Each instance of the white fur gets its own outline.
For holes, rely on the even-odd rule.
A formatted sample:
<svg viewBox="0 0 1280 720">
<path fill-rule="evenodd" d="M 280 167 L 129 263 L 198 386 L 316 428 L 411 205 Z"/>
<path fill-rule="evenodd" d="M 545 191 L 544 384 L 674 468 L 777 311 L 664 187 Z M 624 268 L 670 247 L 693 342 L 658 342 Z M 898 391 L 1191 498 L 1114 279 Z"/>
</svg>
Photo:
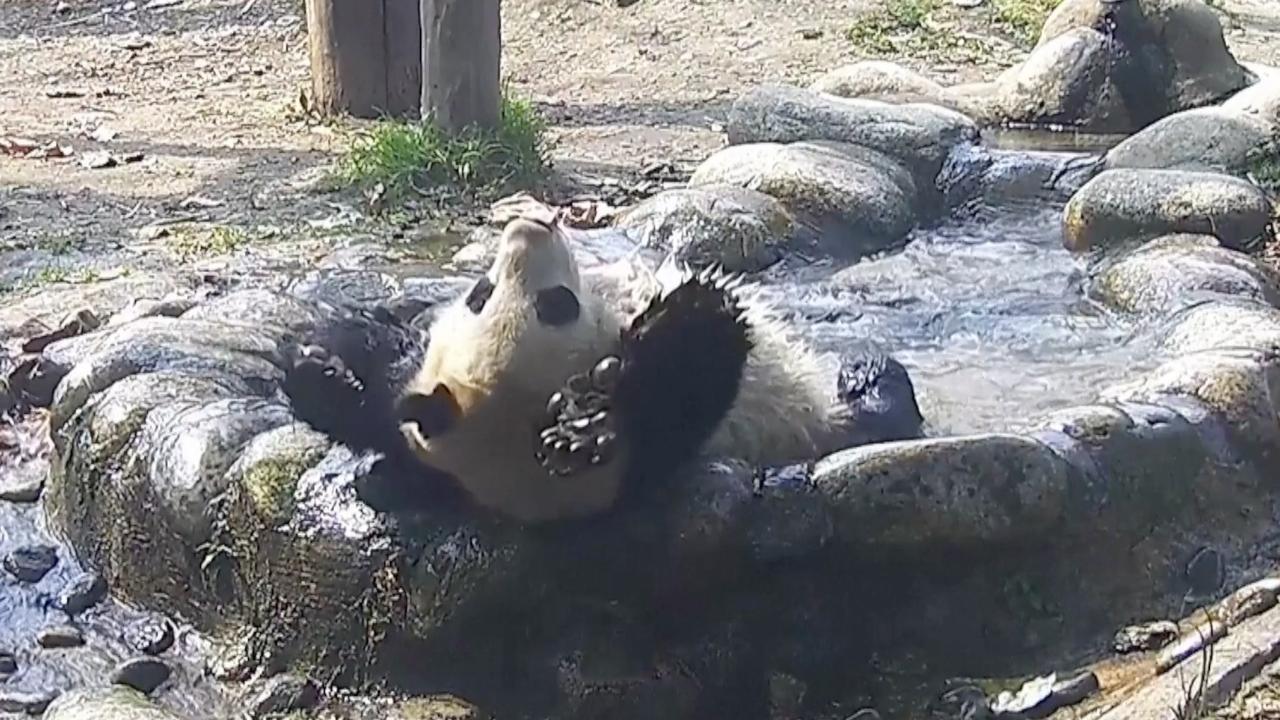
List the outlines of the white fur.
<svg viewBox="0 0 1280 720">
<path fill-rule="evenodd" d="M 433 325 L 425 362 L 404 392 L 430 394 L 439 383 L 449 388 L 459 402 L 463 419 L 441 437 L 424 440 L 413 425 L 404 426 L 405 437 L 423 461 L 453 476 L 480 505 L 530 523 L 592 514 L 608 509 L 620 490 L 627 459 L 625 444 L 612 463 L 564 478 L 550 475 L 534 459 L 535 421 L 543 416 L 547 400 L 573 374 L 585 371 L 603 356 L 617 351 L 620 330 L 658 294 L 667 294 L 690 276 L 689 271 L 669 260 L 655 272 L 639 260 L 623 261 L 580 274 L 564 234 L 518 217 L 506 227 L 499 254 L 489 275 L 496 289 L 480 315 L 473 315 L 461 298 L 443 311 Z M 777 464 L 810 460 L 830 449 L 833 424 L 844 418 L 834 402 L 835 368 L 833 359 L 820 357 L 776 320 L 748 286 L 737 288 L 753 344 L 736 402 L 705 448 L 707 455 L 740 458 L 759 464 Z M 538 323 L 532 303 L 534 292 L 560 284 L 575 290 L 582 307 L 578 322 L 557 329 Z"/>
</svg>

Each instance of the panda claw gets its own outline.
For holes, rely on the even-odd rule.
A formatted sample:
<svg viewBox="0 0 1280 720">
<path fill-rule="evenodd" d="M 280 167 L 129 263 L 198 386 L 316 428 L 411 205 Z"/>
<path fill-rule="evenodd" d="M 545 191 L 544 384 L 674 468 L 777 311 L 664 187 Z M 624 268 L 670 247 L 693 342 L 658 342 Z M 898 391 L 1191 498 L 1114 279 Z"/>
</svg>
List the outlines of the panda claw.
<svg viewBox="0 0 1280 720">
<path fill-rule="evenodd" d="M 535 460 L 552 476 L 564 477 L 611 462 L 616 438 L 613 427 L 611 394 L 616 387 L 625 367 L 620 357 L 609 356 L 598 362 L 590 370 L 570 376 L 562 389 L 550 396 L 542 423 L 535 431 L 537 435 L 534 450 Z"/>
</svg>

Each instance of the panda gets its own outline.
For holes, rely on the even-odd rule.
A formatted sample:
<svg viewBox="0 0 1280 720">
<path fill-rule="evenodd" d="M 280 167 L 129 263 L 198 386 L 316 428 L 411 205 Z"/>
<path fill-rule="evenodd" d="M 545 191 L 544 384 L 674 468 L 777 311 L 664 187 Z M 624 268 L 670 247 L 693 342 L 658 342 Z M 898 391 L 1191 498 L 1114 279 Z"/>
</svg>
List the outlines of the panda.
<svg viewBox="0 0 1280 720">
<path fill-rule="evenodd" d="M 627 505 L 645 485 L 672 475 L 698 456 L 739 458 L 761 468 L 807 462 L 844 447 L 869 442 L 919 437 L 923 422 L 906 369 L 887 355 L 862 354 L 844 362 L 819 355 L 774 319 L 741 277 L 710 268 L 695 273 L 668 258 L 655 272 L 640 262 L 622 263 L 590 274 L 580 270 L 557 212 L 520 212 L 504 226 L 495 262 L 463 295 L 439 308 L 424 332 L 388 309 L 350 312 L 313 342 L 299 346 L 284 383 L 298 417 L 353 450 L 380 452 L 399 473 L 414 472 L 459 491 L 469 505 L 528 526 L 600 517 Z"/>
</svg>

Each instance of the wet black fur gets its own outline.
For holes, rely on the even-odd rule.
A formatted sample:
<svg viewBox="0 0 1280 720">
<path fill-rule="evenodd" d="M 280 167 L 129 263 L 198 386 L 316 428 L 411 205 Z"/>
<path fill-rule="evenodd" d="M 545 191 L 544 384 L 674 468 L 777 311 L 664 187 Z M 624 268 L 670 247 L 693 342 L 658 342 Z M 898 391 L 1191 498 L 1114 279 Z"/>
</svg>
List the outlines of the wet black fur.
<svg viewBox="0 0 1280 720">
<path fill-rule="evenodd" d="M 730 410 L 738 394 L 751 344 L 748 325 L 732 292 L 700 278 L 692 278 L 664 298 L 656 298 L 622 334 L 620 354 L 625 367 L 614 395 L 614 414 L 631 451 L 620 504 L 630 501 L 645 484 L 659 481 L 696 457 Z"/>
</svg>

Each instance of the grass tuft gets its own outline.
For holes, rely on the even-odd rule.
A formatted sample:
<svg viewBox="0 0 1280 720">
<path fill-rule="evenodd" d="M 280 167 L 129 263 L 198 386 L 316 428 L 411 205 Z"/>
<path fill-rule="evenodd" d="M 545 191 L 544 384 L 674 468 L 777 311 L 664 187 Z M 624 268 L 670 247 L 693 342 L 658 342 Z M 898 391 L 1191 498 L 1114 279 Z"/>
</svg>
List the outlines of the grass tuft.
<svg viewBox="0 0 1280 720">
<path fill-rule="evenodd" d="M 1005 27 L 1012 36 L 1021 44 L 1028 47 L 1034 45 L 1049 14 L 1060 4 L 1063 0 L 994 0 L 994 18 L 996 23 Z"/>
<path fill-rule="evenodd" d="M 339 166 L 338 175 L 343 182 L 368 189 L 380 185 L 389 197 L 402 197 L 411 191 L 436 196 L 459 194 L 486 197 L 504 192 L 515 185 L 535 182 L 545 175 L 547 167 L 545 148 L 546 123 L 531 103 L 504 92 L 499 127 L 493 130 L 469 128 L 455 136 L 449 136 L 432 123 L 383 120 L 367 131 L 359 133 Z"/>
<path fill-rule="evenodd" d="M 947 57 L 952 60 L 972 62 L 980 62 L 989 59 L 992 50 L 978 39 L 960 35 L 935 26 L 932 16 L 942 8 L 942 0 L 889 0 L 884 6 L 859 18 L 846 32 L 847 38 L 862 50 L 880 56 Z"/>
</svg>

